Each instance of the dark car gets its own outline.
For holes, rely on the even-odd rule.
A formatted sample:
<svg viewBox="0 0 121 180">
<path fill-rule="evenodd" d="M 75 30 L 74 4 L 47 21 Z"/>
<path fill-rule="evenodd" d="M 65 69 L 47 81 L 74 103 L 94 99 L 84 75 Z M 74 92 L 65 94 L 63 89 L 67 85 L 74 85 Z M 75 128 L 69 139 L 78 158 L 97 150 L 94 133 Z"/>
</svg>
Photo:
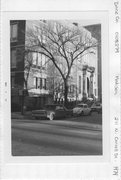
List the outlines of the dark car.
<svg viewBox="0 0 121 180">
<path fill-rule="evenodd" d="M 47 118 L 51 120 L 53 120 L 55 118 L 64 118 L 68 116 L 72 116 L 73 112 L 72 110 L 69 110 L 62 105 L 58 104 L 47 104 L 44 109 L 40 110 L 33 110 L 32 112 L 32 116 L 36 118 L 37 119 L 42 119 L 46 118 L 47 120 Z"/>
<path fill-rule="evenodd" d="M 100 103 L 94 103 L 91 107 L 91 111 L 93 112 L 102 113 L 102 104 Z"/>
</svg>

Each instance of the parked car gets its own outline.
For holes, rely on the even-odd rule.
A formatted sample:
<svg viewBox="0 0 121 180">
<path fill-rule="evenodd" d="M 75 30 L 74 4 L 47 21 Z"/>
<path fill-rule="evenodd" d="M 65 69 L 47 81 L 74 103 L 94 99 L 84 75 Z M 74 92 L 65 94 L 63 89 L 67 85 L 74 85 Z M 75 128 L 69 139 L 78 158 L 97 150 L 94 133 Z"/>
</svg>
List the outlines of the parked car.
<svg viewBox="0 0 121 180">
<path fill-rule="evenodd" d="M 102 104 L 100 103 L 94 103 L 91 107 L 91 111 L 93 112 L 102 113 Z"/>
<path fill-rule="evenodd" d="M 87 104 L 79 104 L 74 108 L 73 109 L 73 115 L 75 116 L 86 115 L 90 115 L 91 113 L 91 108 L 89 108 Z"/>
<path fill-rule="evenodd" d="M 47 104 L 43 110 L 33 110 L 32 112 L 32 116 L 37 119 L 48 118 L 51 120 L 53 120 L 55 118 L 64 118 L 68 116 L 72 116 L 73 115 L 73 111 L 66 108 L 62 105 L 58 104 L 48 104 L 48 106 Z"/>
</svg>

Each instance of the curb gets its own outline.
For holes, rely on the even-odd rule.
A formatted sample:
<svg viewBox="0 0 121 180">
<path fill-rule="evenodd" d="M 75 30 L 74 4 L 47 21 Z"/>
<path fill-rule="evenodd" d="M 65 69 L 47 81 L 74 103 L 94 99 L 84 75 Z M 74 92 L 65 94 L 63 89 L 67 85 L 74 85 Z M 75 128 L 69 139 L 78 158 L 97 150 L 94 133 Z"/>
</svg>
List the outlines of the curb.
<svg viewBox="0 0 121 180">
<path fill-rule="evenodd" d="M 11 119 L 32 119 L 32 118 L 31 114 L 25 114 L 23 115 L 19 113 L 20 114 L 15 113 L 11 113 Z"/>
</svg>

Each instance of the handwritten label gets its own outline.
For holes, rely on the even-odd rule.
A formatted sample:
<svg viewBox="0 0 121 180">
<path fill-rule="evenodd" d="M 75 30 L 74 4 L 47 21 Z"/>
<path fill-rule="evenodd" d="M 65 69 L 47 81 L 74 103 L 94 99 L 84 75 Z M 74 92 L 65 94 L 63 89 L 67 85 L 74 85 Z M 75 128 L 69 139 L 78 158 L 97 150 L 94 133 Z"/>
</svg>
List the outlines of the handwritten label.
<svg viewBox="0 0 121 180">
<path fill-rule="evenodd" d="M 115 32 L 115 53 L 119 53 L 119 32 Z"/>
<path fill-rule="evenodd" d="M 114 3 L 115 15 L 115 22 L 118 23 L 119 23 L 119 18 L 120 20 L 119 13 L 119 1 L 115 1 Z"/>
<path fill-rule="evenodd" d="M 119 172 L 119 170 L 118 166 L 115 166 L 113 169 L 113 175 L 118 176 Z"/>
<path fill-rule="evenodd" d="M 119 162 L 118 163 L 120 154 L 119 152 L 120 150 L 119 135 L 120 131 L 119 133 L 120 129 L 119 128 L 119 118 L 118 117 L 114 117 L 114 151 L 113 149 L 114 155 L 114 159 L 113 174 L 114 176 L 118 176 L 119 174 L 119 168 L 118 164 Z"/>
<path fill-rule="evenodd" d="M 115 79 L 114 91 L 114 95 L 117 95 L 119 91 L 119 85 L 120 87 L 119 81 L 120 81 L 119 77 L 121 76 L 117 75 L 116 74 Z"/>
</svg>

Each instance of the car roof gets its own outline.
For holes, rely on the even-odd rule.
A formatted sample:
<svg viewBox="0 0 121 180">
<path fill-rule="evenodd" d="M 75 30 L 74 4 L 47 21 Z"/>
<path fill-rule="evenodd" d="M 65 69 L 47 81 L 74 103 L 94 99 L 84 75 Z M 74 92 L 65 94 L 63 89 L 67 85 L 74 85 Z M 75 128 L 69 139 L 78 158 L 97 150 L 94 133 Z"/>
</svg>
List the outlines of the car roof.
<svg viewBox="0 0 121 180">
<path fill-rule="evenodd" d="M 45 104 L 45 106 L 64 106 L 61 104 Z"/>
<path fill-rule="evenodd" d="M 81 104 L 76 104 L 79 105 L 88 105 L 83 103 Z"/>
<path fill-rule="evenodd" d="M 99 102 L 94 102 L 93 105 L 101 105 L 101 103 Z"/>
</svg>

